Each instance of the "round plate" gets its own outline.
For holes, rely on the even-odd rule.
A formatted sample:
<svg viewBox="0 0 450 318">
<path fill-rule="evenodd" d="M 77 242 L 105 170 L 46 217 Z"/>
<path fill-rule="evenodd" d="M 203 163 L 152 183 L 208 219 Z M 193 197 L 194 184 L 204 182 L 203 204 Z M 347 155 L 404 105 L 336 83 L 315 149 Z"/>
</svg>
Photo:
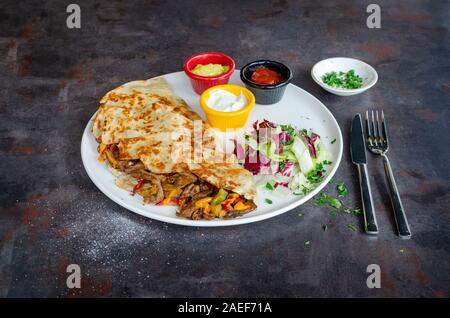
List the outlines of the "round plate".
<svg viewBox="0 0 450 318">
<path fill-rule="evenodd" d="M 97 160 L 98 154 L 97 149 L 98 145 L 91 131 L 93 118 L 89 122 L 84 131 L 81 144 L 81 153 L 83 164 L 89 176 L 96 186 L 110 199 L 129 210 L 150 218 L 170 223 L 191 226 L 228 226 L 249 223 L 267 219 L 288 211 L 302 204 L 312 198 L 329 182 L 336 171 L 341 160 L 343 144 L 341 131 L 333 115 L 318 99 L 295 85 L 289 84 L 282 99 L 279 103 L 271 105 L 256 105 L 252 111 L 247 124 L 247 128 L 256 120 L 266 119 L 278 124 L 291 124 L 301 129 L 311 129 L 322 137 L 323 144 L 331 155 L 332 164 L 328 166 L 324 180 L 305 196 L 291 196 L 284 198 L 273 196 L 258 188 L 258 197 L 256 201 L 258 208 L 254 211 L 237 218 L 226 220 L 221 219 L 207 220 L 190 220 L 176 217 L 176 206 L 159 206 L 144 204 L 140 195 L 133 196 L 127 191 L 115 186 L 115 178 L 105 165 Z M 193 90 L 189 81 L 184 72 L 176 72 L 164 76 L 176 95 L 182 97 L 205 121 L 205 116 L 199 105 L 199 96 Z M 236 70 L 230 79 L 230 83 L 242 85 L 238 75 L 240 71 Z M 265 202 L 266 197 L 271 199 L 273 203 L 269 204 Z M 335 143 L 330 143 L 335 139 Z"/>
</svg>

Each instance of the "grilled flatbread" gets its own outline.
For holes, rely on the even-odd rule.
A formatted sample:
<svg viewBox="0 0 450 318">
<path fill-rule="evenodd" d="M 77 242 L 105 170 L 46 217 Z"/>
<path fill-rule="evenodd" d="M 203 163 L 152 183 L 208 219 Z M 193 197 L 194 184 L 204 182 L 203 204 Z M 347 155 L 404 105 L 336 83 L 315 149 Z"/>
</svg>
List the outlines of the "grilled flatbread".
<svg viewBox="0 0 450 318">
<path fill-rule="evenodd" d="M 119 186 L 129 189 L 131 185 L 140 179 L 138 171 L 164 176 L 176 173 L 187 174 L 192 173 L 212 186 L 236 193 L 248 200 L 255 200 L 256 192 L 252 174 L 239 165 L 234 155 L 225 154 L 221 149 L 213 129 L 179 97 L 174 94 L 163 77 L 158 77 L 144 81 L 136 81 L 125 84 L 107 93 L 100 101 L 100 106 L 95 118 L 92 131 L 100 145 L 100 158 L 105 159 L 117 174 L 122 173 L 117 182 Z"/>
</svg>

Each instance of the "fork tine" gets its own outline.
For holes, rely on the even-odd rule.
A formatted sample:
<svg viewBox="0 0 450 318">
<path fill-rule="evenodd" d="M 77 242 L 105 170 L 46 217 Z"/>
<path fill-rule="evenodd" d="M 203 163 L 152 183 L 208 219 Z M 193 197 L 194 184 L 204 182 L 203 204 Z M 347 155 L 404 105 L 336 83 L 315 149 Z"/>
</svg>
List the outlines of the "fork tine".
<svg viewBox="0 0 450 318">
<path fill-rule="evenodd" d="M 371 122 L 373 134 L 373 139 L 375 146 L 378 146 L 378 136 L 377 131 L 375 125 L 375 121 L 374 112 L 372 109 L 371 114 Z"/>
<path fill-rule="evenodd" d="M 379 112 L 380 111 L 376 110 L 376 124 L 375 122 L 377 129 L 378 141 L 380 146 L 384 145 L 383 144 L 383 139 L 381 125 L 379 114 Z"/>
<path fill-rule="evenodd" d="M 370 126 L 369 113 L 368 109 L 367 111 L 366 109 L 365 119 L 366 117 L 366 122 L 367 136 L 367 140 L 372 147 L 372 134 Z"/>
<path fill-rule="evenodd" d="M 382 109 L 381 111 L 381 119 L 382 133 L 385 144 L 385 146 L 388 146 L 388 137 L 386 123 L 384 113 Z"/>
</svg>

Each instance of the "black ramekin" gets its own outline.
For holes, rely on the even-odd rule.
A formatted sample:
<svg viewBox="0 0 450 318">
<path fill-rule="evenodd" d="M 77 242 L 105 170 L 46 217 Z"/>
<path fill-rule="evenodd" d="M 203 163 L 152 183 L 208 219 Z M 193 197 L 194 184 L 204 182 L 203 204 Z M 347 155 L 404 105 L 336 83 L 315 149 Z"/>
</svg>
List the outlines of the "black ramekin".
<svg viewBox="0 0 450 318">
<path fill-rule="evenodd" d="M 267 105 L 276 103 L 280 101 L 285 91 L 286 87 L 292 79 L 292 71 L 285 65 L 279 62 L 268 60 L 257 60 L 247 64 L 240 70 L 240 77 L 246 88 L 250 90 L 255 96 L 257 104 Z M 251 81 L 251 77 L 255 69 L 260 67 L 265 67 L 275 71 L 282 75 L 285 80 L 278 84 L 274 85 L 263 85 L 257 84 Z"/>
</svg>

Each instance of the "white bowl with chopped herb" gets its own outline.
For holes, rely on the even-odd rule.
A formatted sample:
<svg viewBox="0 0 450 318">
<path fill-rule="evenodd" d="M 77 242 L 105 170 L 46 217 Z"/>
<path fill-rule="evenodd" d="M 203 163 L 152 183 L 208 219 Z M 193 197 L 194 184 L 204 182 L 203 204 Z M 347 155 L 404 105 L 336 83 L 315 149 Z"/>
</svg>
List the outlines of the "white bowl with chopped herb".
<svg viewBox="0 0 450 318">
<path fill-rule="evenodd" d="M 328 92 L 341 96 L 346 96 L 355 95 L 363 92 L 374 86 L 378 79 L 377 71 L 373 67 L 366 63 L 357 59 L 341 57 L 336 57 L 323 60 L 314 65 L 311 71 L 311 75 L 314 81 Z"/>
</svg>

